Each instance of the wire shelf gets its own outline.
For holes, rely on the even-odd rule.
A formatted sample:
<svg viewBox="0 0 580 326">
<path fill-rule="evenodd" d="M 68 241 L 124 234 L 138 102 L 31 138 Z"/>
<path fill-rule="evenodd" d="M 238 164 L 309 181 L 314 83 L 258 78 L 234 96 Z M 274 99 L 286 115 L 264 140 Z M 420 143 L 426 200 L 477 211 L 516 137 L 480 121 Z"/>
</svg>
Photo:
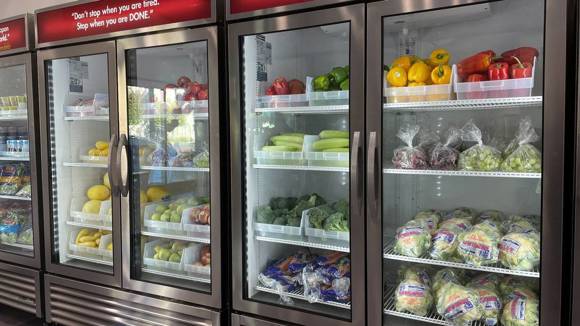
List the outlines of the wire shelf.
<svg viewBox="0 0 580 326">
<path fill-rule="evenodd" d="M 282 165 L 260 164 L 254 164 L 253 167 L 257 169 L 263 169 L 286 170 L 297 170 L 310 171 L 333 172 L 341 172 L 348 173 L 350 168 L 346 167 L 336 167 L 314 166 L 290 165 Z"/>
<path fill-rule="evenodd" d="M 282 294 L 291 298 L 296 299 L 307 301 L 309 300 L 304 296 L 304 291 L 302 287 L 298 287 L 298 288 L 291 292 L 286 292 Z M 346 303 L 335 302 L 331 301 L 316 301 L 315 303 L 331 306 L 339 308 L 348 309 L 350 310 L 351 304 L 350 302 Z M 280 293 L 279 291 L 268 287 L 259 282 L 257 286 L 256 285 L 256 290 L 263 292 L 279 295 Z"/>
<path fill-rule="evenodd" d="M 525 173 L 513 172 L 491 171 L 474 171 L 452 170 L 423 170 L 403 169 L 387 168 L 382 171 L 386 174 L 407 175 L 421 175 L 444 176 L 458 176 L 481 177 L 515 178 L 536 179 L 541 179 L 543 173 Z"/>
<path fill-rule="evenodd" d="M 296 239 L 288 239 L 275 237 L 263 236 L 256 236 L 256 240 L 261 241 L 275 243 L 286 244 L 298 246 L 314 248 L 323 249 L 342 252 L 350 252 L 350 248 L 346 246 L 339 246 L 335 245 L 327 244 L 323 242 L 318 242 L 310 240 L 306 237 L 296 237 Z"/>
<path fill-rule="evenodd" d="M 383 252 L 383 257 L 386 259 L 411 262 L 423 264 L 466 269 L 478 271 L 512 275 L 525 277 L 538 278 L 541 276 L 537 269 L 533 271 L 522 271 L 509 269 L 504 267 L 499 263 L 493 265 L 481 266 L 473 266 L 465 263 L 436 260 L 431 258 L 427 253 L 420 257 L 411 257 L 405 256 L 395 253 L 394 248 L 394 240 L 386 245 Z"/>
<path fill-rule="evenodd" d="M 395 308 L 395 292 L 396 288 L 392 287 L 387 290 L 384 300 L 384 314 L 389 315 L 395 316 L 408 319 L 416 320 L 433 324 L 440 325 L 454 325 L 447 321 L 440 315 L 436 311 L 434 307 L 432 307 L 426 316 L 420 316 L 410 313 L 397 311 Z M 485 323 L 481 321 L 477 321 L 469 324 L 469 326 L 485 326 Z"/>
<path fill-rule="evenodd" d="M 297 114 L 341 114 L 348 113 L 349 109 L 349 105 L 325 105 L 323 106 L 307 106 L 285 107 L 280 107 L 258 108 L 255 109 L 255 113 L 274 113 Z"/>
<path fill-rule="evenodd" d="M 63 166 L 68 167 L 90 168 L 107 168 L 107 164 L 95 163 L 74 162 L 63 162 Z"/>
<path fill-rule="evenodd" d="M 468 111 L 479 110 L 502 109 L 510 108 L 515 109 L 524 108 L 533 109 L 542 108 L 543 100 L 542 96 L 536 96 L 534 97 L 493 98 L 485 99 L 451 100 L 447 101 L 416 102 L 394 103 L 387 103 L 383 105 L 384 111 L 389 112 L 401 112 L 410 111 L 414 112 L 421 111 Z"/>
<path fill-rule="evenodd" d="M 198 237 L 194 237 L 185 235 L 175 234 L 171 234 L 142 230 L 141 233 L 142 235 L 146 236 L 176 240 L 188 241 L 189 242 L 204 243 L 209 244 L 210 242 L 210 238 Z"/>
</svg>

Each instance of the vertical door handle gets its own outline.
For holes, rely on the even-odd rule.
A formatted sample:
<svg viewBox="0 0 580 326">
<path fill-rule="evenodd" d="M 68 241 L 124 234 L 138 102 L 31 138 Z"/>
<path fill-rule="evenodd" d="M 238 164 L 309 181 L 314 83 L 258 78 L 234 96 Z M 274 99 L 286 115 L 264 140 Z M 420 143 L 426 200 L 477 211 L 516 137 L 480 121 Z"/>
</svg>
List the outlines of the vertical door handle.
<svg viewBox="0 0 580 326">
<path fill-rule="evenodd" d="M 363 184 L 360 179 L 362 173 L 360 170 L 361 166 L 360 147 L 360 131 L 355 131 L 353 135 L 352 147 L 351 152 L 351 168 L 352 174 L 351 181 L 354 188 L 356 192 L 356 205 L 355 209 L 357 213 L 361 210 L 363 199 Z"/>
<path fill-rule="evenodd" d="M 128 158 L 127 154 L 129 149 L 128 148 L 128 140 L 126 134 L 121 134 L 120 137 L 119 144 L 117 149 L 116 158 L 116 166 L 118 182 L 119 191 L 122 196 L 127 196 L 129 190 L 128 181 Z M 125 163 L 127 166 L 125 169 L 122 169 L 122 158 L 125 158 Z M 125 151 L 122 151 L 124 147 Z"/>
<path fill-rule="evenodd" d="M 378 188 L 379 184 L 377 177 L 379 174 L 377 170 L 379 165 L 378 162 L 377 139 L 377 135 L 376 131 L 372 131 L 374 132 L 370 132 L 368 151 L 367 169 L 369 186 L 369 200 L 371 201 L 370 208 L 370 218 L 378 218 L 378 192 L 379 194 Z"/>
<path fill-rule="evenodd" d="M 119 140 L 116 133 L 112 133 L 109 145 L 109 155 L 107 167 L 109 183 L 110 184 L 112 196 L 118 196 L 119 192 L 117 184 L 116 185 L 115 171 L 113 171 L 113 165 L 116 161 L 117 150 L 116 150 L 119 143 Z"/>
</svg>

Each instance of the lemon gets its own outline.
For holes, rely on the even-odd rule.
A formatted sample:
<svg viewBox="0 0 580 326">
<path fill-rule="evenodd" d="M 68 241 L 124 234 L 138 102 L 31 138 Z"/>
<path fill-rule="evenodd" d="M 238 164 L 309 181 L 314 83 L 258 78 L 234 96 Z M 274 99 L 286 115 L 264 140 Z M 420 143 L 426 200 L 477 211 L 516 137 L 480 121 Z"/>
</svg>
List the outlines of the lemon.
<svg viewBox="0 0 580 326">
<path fill-rule="evenodd" d="M 99 156 L 101 151 L 96 148 L 91 148 L 90 150 L 89 148 L 88 155 L 91 156 Z"/>
<path fill-rule="evenodd" d="M 159 201 L 168 196 L 169 194 L 165 188 L 157 186 L 152 186 L 147 189 L 146 196 L 148 197 L 149 201 Z"/>
<path fill-rule="evenodd" d="M 106 200 L 110 195 L 110 191 L 108 187 L 104 185 L 94 185 L 87 190 L 87 197 L 92 200 Z"/>
<path fill-rule="evenodd" d="M 101 201 L 99 200 L 89 200 L 83 205 L 82 210 L 83 213 L 96 214 L 98 214 L 100 211 Z"/>
<path fill-rule="evenodd" d="M 109 148 L 109 144 L 105 141 L 100 140 L 96 142 L 95 147 L 100 150 L 108 149 Z"/>
<path fill-rule="evenodd" d="M 111 188 L 109 180 L 108 171 L 103 177 L 103 183 L 106 187 L 110 189 Z"/>
</svg>

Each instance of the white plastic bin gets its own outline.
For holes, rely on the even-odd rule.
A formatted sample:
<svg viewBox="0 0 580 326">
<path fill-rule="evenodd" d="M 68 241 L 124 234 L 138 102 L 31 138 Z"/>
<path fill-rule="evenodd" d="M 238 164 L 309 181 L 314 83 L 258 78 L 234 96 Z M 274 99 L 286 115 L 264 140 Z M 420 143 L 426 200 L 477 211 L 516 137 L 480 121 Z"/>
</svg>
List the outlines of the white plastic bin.
<svg viewBox="0 0 580 326">
<path fill-rule="evenodd" d="M 205 225 L 193 223 L 190 216 L 191 212 L 195 207 L 191 207 L 184 210 L 182 216 L 182 221 L 183 229 L 187 234 L 189 236 L 203 238 L 208 238 L 208 240 L 210 236 L 211 226 L 209 225 Z M 203 205 L 199 205 L 198 208 Z"/>
<path fill-rule="evenodd" d="M 113 255 L 113 251 L 111 250 L 107 250 L 107 246 L 111 243 L 112 243 L 112 234 L 102 235 L 100 242 L 99 247 L 100 254 L 104 257 L 103 258 L 109 261 L 112 261 Z"/>
<path fill-rule="evenodd" d="M 313 86 L 314 77 L 306 77 L 306 90 L 310 106 L 318 106 L 341 105 L 349 105 L 349 90 L 323 91 L 314 91 Z"/>
<path fill-rule="evenodd" d="M 102 258 L 102 254 L 99 248 L 87 247 L 80 245 L 76 245 L 76 240 L 77 236 L 81 229 L 77 229 L 72 231 L 71 230 L 69 241 L 69 251 L 76 255 L 99 259 Z M 97 231 L 96 229 L 93 231 Z"/>
<path fill-rule="evenodd" d="M 536 65 L 536 58 L 534 58 L 532 72 L 532 76 L 528 78 L 498 80 L 475 82 L 460 82 L 454 64 L 454 89 L 459 100 L 470 99 L 500 98 L 523 97 L 530 97 L 533 89 Z"/>
<path fill-rule="evenodd" d="M 281 235 L 292 236 L 302 236 L 304 233 L 304 217 L 301 218 L 300 226 L 297 227 L 295 226 L 279 225 L 263 223 L 257 223 L 257 215 L 255 218 L 254 228 L 257 234 L 263 236 L 270 236 L 277 237 Z"/>
<path fill-rule="evenodd" d="M 449 84 L 431 85 L 407 87 L 389 87 L 386 78 L 387 72 L 384 73 L 384 94 L 387 103 L 421 102 L 432 101 L 440 101 L 451 100 L 453 99 L 452 86 L 455 75 L 455 66 L 453 66 L 451 79 Z"/>
<path fill-rule="evenodd" d="M 183 263 L 182 265 L 184 255 L 182 254 L 180 263 L 167 261 L 152 258 L 155 256 L 155 249 L 154 251 L 155 246 L 160 245 L 164 246 L 172 242 L 171 241 L 159 240 L 155 240 L 145 244 L 144 249 L 143 262 L 145 266 L 151 266 L 151 267 L 167 269 L 178 271 L 183 271 Z"/>
<path fill-rule="evenodd" d="M 85 148 L 84 148 L 80 150 L 79 155 L 79 159 L 83 162 L 87 163 L 104 164 L 108 164 L 108 155 L 106 156 L 101 156 L 89 155 L 88 152 L 93 146 Z"/>
<path fill-rule="evenodd" d="M 82 208 L 87 201 L 88 203 L 88 199 L 84 197 L 74 197 L 71 199 L 70 212 L 70 217 L 73 222 L 85 223 L 93 225 L 97 227 L 102 225 L 105 226 L 111 226 L 111 219 L 108 213 L 110 207 L 111 209 L 111 201 L 109 200 L 101 202 L 100 208 L 98 214 L 86 213 L 82 212 Z"/>
<path fill-rule="evenodd" d="M 184 270 L 189 274 L 208 276 L 211 274 L 211 265 L 202 266 L 200 262 L 201 256 L 201 249 L 207 245 L 201 244 L 190 244 L 184 251 L 184 255 L 183 259 L 184 263 Z"/>
<path fill-rule="evenodd" d="M 173 232 L 171 233 L 179 232 L 183 230 L 182 223 L 183 218 L 178 222 L 169 222 L 153 220 L 151 219 L 152 215 L 156 213 L 156 209 L 161 205 L 166 207 L 172 202 L 164 202 L 160 203 L 155 203 L 146 205 L 144 209 L 144 225 L 151 231 L 162 231 L 167 230 Z"/>
<path fill-rule="evenodd" d="M 304 155 L 303 152 L 279 152 L 259 151 L 255 151 L 254 153 L 256 160 L 258 164 L 271 165 L 305 165 Z"/>
<path fill-rule="evenodd" d="M 288 95 L 282 95 L 260 96 L 256 97 L 256 108 L 284 108 L 291 107 L 308 106 L 308 99 L 306 94 L 290 94 Z"/>
<path fill-rule="evenodd" d="M 311 227 L 309 221 L 309 215 L 310 209 L 303 212 L 303 221 L 305 228 L 305 232 L 306 236 L 325 240 L 334 240 L 333 243 L 340 245 L 347 245 L 350 241 L 350 232 L 328 231 L 321 229 Z"/>
<path fill-rule="evenodd" d="M 349 167 L 349 152 L 306 152 L 305 156 L 308 161 L 309 166 L 315 166 L 338 167 Z"/>
</svg>

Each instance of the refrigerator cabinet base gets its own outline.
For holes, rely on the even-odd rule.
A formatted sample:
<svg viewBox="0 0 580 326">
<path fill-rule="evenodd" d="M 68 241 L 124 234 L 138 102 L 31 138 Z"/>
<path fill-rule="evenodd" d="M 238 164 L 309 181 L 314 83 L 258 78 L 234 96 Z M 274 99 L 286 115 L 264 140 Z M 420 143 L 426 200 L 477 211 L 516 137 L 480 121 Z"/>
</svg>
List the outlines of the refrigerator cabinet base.
<svg viewBox="0 0 580 326">
<path fill-rule="evenodd" d="M 34 314 L 41 319 L 42 311 L 40 272 L 35 270 L 2 263 L 0 263 L 0 303 L 21 310 Z"/>
<path fill-rule="evenodd" d="M 46 322 L 72 326 L 96 324 L 143 325 L 157 324 L 162 325 L 220 325 L 220 313 L 206 309 L 157 299 L 110 288 L 71 280 L 51 275 L 46 275 L 44 288 L 46 307 Z"/>
<path fill-rule="evenodd" d="M 246 316 L 232 313 L 231 316 L 231 325 L 234 326 L 281 326 L 284 324 L 280 324 L 273 322 L 264 320 Z"/>
</svg>

